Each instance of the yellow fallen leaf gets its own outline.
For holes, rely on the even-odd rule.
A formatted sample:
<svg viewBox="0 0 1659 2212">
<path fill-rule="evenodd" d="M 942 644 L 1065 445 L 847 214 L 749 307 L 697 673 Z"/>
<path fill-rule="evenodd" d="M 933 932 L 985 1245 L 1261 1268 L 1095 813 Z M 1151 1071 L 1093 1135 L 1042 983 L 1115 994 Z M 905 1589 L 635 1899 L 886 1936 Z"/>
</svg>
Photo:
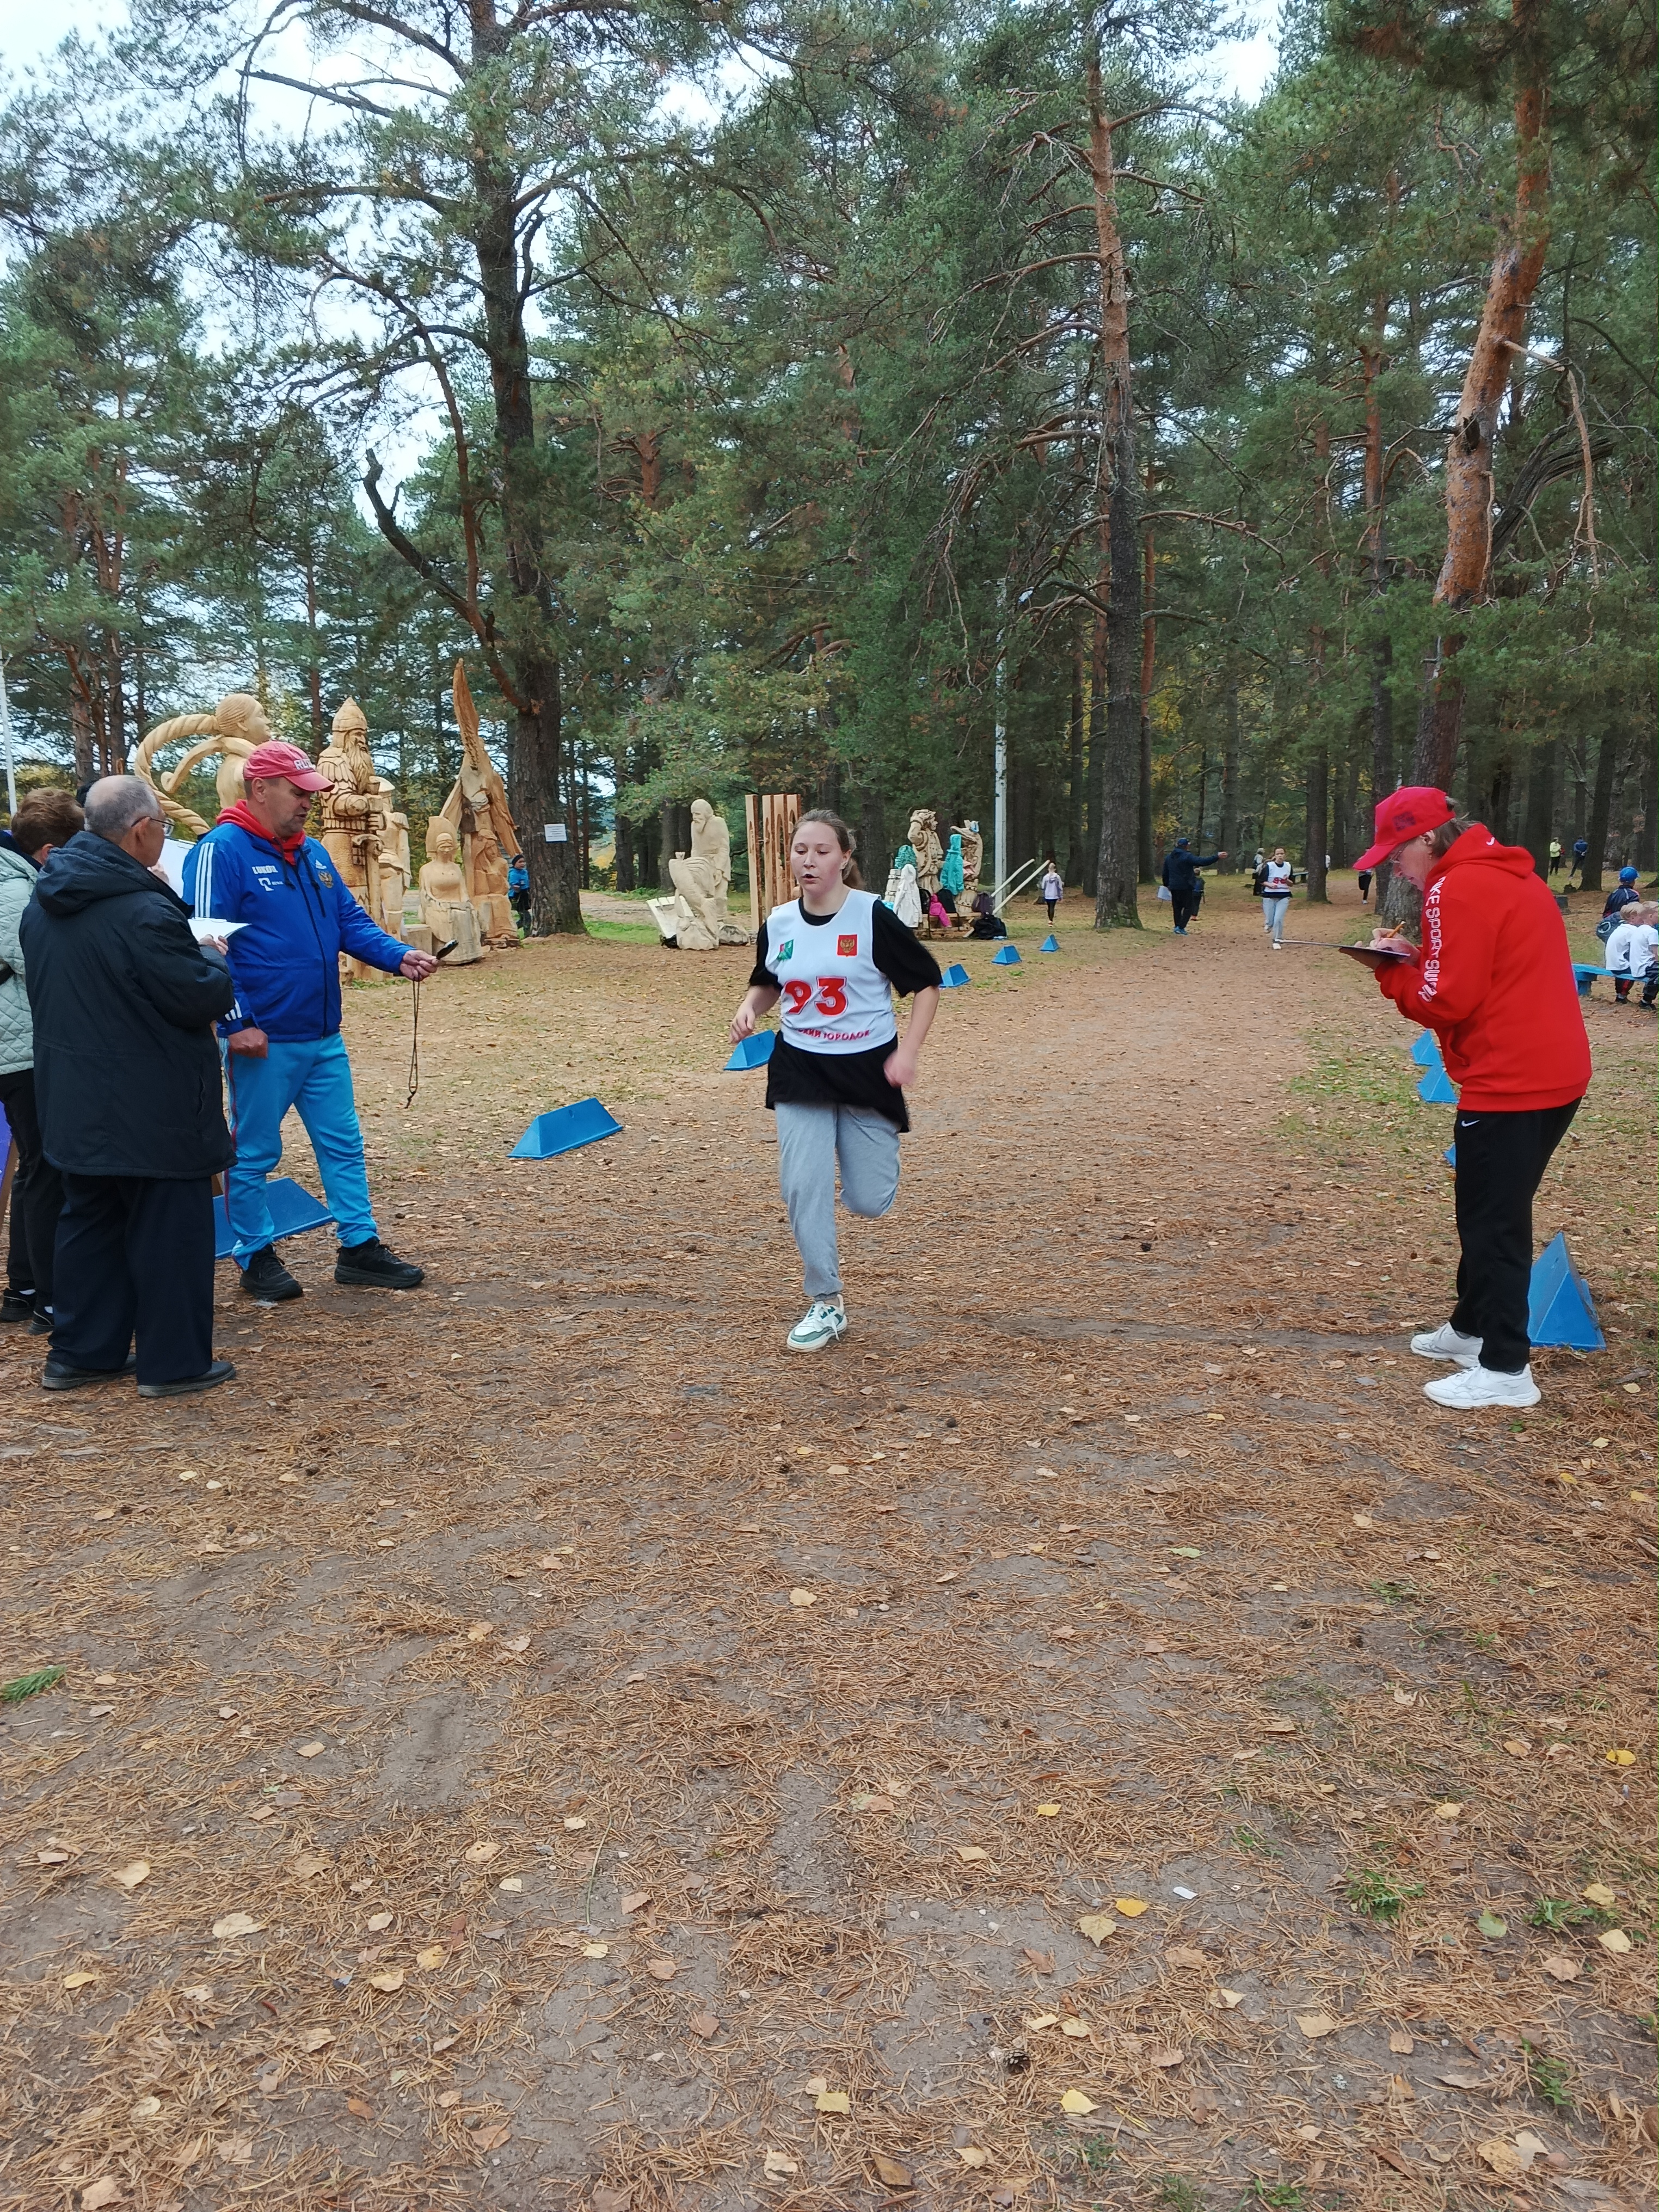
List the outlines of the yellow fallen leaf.
<svg viewBox="0 0 1659 2212">
<path fill-rule="evenodd" d="M 846 2092 L 825 2090 L 815 2095 L 815 2109 L 818 2113 L 845 2116 L 850 2115 L 850 2101 Z"/>
<path fill-rule="evenodd" d="M 523 1881 L 521 1877 L 508 1876 L 502 1879 L 497 1885 L 498 1892 L 513 1894 L 521 1893 L 523 1889 Z"/>
<path fill-rule="evenodd" d="M 673 1979 L 678 1970 L 678 1961 L 670 1957 L 658 1956 L 647 1961 L 647 1972 L 654 1979 L 665 1982 Z"/>
<path fill-rule="evenodd" d="M 469 1847 L 464 1853 L 465 1862 L 471 1864 L 484 1864 L 494 1859 L 500 1853 L 501 1844 L 495 1841 L 480 1841 Z"/>
<path fill-rule="evenodd" d="M 1176 1945 L 1167 1948 L 1164 1954 L 1166 1963 L 1173 1966 L 1185 1968 L 1204 1968 L 1208 1963 L 1205 1954 L 1194 1947 Z"/>
<path fill-rule="evenodd" d="M 890 2189 L 908 2190 L 914 2186 L 915 2177 L 913 2169 L 901 2162 L 879 2153 L 872 2153 L 872 2163 L 878 2179 Z"/>
<path fill-rule="evenodd" d="M 1046 1818 L 1058 1816 L 1062 1809 L 1061 1805 L 1057 1802 L 1049 1802 L 1038 1804 L 1036 1808 L 1038 1816 Z"/>
<path fill-rule="evenodd" d="M 1083 1917 L 1077 1924 L 1079 1931 L 1098 1948 L 1116 1930 L 1118 1923 L 1109 1916 L 1103 1913 Z"/>
<path fill-rule="evenodd" d="M 1340 2022 L 1323 2010 L 1295 2014 L 1297 2026 L 1305 2036 L 1311 2039 L 1319 2039 L 1338 2031 Z"/>
<path fill-rule="evenodd" d="M 562 1825 L 567 1832 L 575 1832 L 585 1830 L 589 1823 L 585 1816 L 573 1814 L 563 1817 Z"/>
<path fill-rule="evenodd" d="M 1591 1882 L 1580 1892 L 1583 1900 L 1602 1909 L 1611 1909 L 1616 1902 L 1616 1894 L 1611 1887 L 1601 1882 Z"/>
<path fill-rule="evenodd" d="M 91 1984 L 99 1978 L 98 1973 L 92 1970 L 81 1970 L 69 1974 L 63 1978 L 62 1986 L 66 1990 L 71 1990 Z"/>
<path fill-rule="evenodd" d="M 1091 2033 L 1090 2024 L 1086 2019 L 1073 2015 L 1061 2021 L 1061 2032 L 1065 2036 L 1076 2039 L 1087 2039 Z"/>
<path fill-rule="evenodd" d="M 1519 2152 L 1509 2138 L 1493 2137 L 1477 2145 L 1477 2154 L 1492 2170 L 1504 2179 L 1515 2179 L 1528 2173 L 1532 2161 L 1531 2155 Z"/>
<path fill-rule="evenodd" d="M 1632 1948 L 1631 1939 L 1623 1929 L 1613 1929 L 1601 1932 L 1597 1939 L 1601 1948 L 1612 1954 L 1621 1955 L 1628 1954 Z"/>
<path fill-rule="evenodd" d="M 690 2015 L 688 2025 L 693 2033 L 703 2039 L 712 2038 L 718 2031 L 720 2024 L 716 2016 L 704 2010 L 698 2010 Z"/>
<path fill-rule="evenodd" d="M 80 2200 L 82 2212 L 103 2212 L 103 2209 L 117 2204 L 123 2197 L 119 2183 L 113 2177 L 105 2176 L 95 2179 L 82 2190 Z"/>
<path fill-rule="evenodd" d="M 392 1924 L 393 1915 L 389 1911 L 380 1911 L 369 1917 L 365 1923 L 368 1931 L 376 1933 L 383 1931 Z"/>
<path fill-rule="evenodd" d="M 1407 1708 L 1414 1706 L 1417 1702 L 1418 1693 L 1395 1686 L 1393 1692 L 1393 1702 L 1395 1706 Z"/>
<path fill-rule="evenodd" d="M 480 1621 L 471 1624 L 465 1632 L 465 1641 L 477 1645 L 486 1640 L 495 1632 L 494 1623 Z"/>
<path fill-rule="evenodd" d="M 1625 1748 L 1612 1748 L 1604 1754 L 1608 1764 L 1621 1767 L 1633 1765 L 1637 1756 L 1633 1751 Z"/>
<path fill-rule="evenodd" d="M 1351 1517 L 1353 1527 L 1363 1528 L 1370 1528 L 1375 1525 L 1371 1516 L 1364 1513 L 1353 1513 Z"/>
<path fill-rule="evenodd" d="M 528 1634 L 523 1634 L 503 1639 L 499 1648 L 503 1651 L 516 1656 L 524 1654 L 529 1648 L 531 1638 Z"/>
<path fill-rule="evenodd" d="M 261 1931 L 264 1923 L 244 1911 L 238 1911 L 222 1917 L 212 1924 L 212 1933 L 215 1937 L 222 1939 L 241 1936 Z"/>
<path fill-rule="evenodd" d="M 510 2122 L 501 2122 L 481 2127 L 474 2132 L 471 2138 L 471 2148 L 478 2152 L 486 2152 L 498 2148 L 510 2140 L 512 2130 Z"/>
<path fill-rule="evenodd" d="M 112 1878 L 118 1885 L 130 1893 L 148 1878 L 151 1870 L 149 1863 L 143 1859 L 138 1859 L 117 1870 Z"/>
<path fill-rule="evenodd" d="M 989 2163 L 989 2154 L 982 2148 L 973 2147 L 958 2147 L 957 2154 L 963 2166 L 972 2170 L 980 2170 Z"/>
<path fill-rule="evenodd" d="M 326 1747 L 325 1744 L 321 1739 L 313 1741 L 297 1747 L 296 1755 L 304 1759 L 310 1759 L 324 1753 Z"/>
<path fill-rule="evenodd" d="M 448 1954 L 443 1945 L 434 1944 L 422 1949 L 416 1954 L 416 1964 L 424 1971 L 432 1971 L 442 1966 L 446 1962 Z"/>
<path fill-rule="evenodd" d="M 1070 2088 L 1063 2093 L 1060 2100 L 1060 2109 L 1069 2114 L 1080 2117 L 1093 2113 L 1097 2108 L 1097 2104 L 1079 2089 Z"/>
<path fill-rule="evenodd" d="M 185 2000 L 193 2003 L 205 2003 L 211 1999 L 213 1993 L 210 1984 L 194 1984 L 183 1987 L 180 1993 Z"/>
<path fill-rule="evenodd" d="M 1243 1993 L 1218 1986 L 1215 1992 L 1216 1998 L 1224 2008 L 1232 2009 L 1243 2002 Z"/>
<path fill-rule="evenodd" d="M 619 1909 L 625 1915 L 631 1915 L 642 1910 L 652 1902 L 652 1893 L 643 1890 L 638 1890 L 624 1894 L 620 1900 Z"/>
<path fill-rule="evenodd" d="M 405 1980 L 405 1972 L 400 1968 L 392 1968 L 369 1977 L 368 1986 L 384 1993 L 392 1993 L 402 1989 Z"/>
<path fill-rule="evenodd" d="M 1281 1735 L 1291 1735 L 1297 1733 L 1297 1724 L 1288 1717 L 1281 1716 L 1261 1723 L 1262 1732 Z"/>
<path fill-rule="evenodd" d="M 325 2027 L 316 2027 L 303 2032 L 299 2039 L 300 2048 L 304 2053 L 311 2054 L 325 2048 L 336 2039 L 335 2032 Z"/>
<path fill-rule="evenodd" d="M 799 1587 L 790 1589 L 789 1602 L 793 1607 L 805 1608 L 815 1605 L 817 1601 L 816 1592 Z"/>
<path fill-rule="evenodd" d="M 1579 1962 L 1564 1954 L 1553 1954 L 1540 1960 L 1540 1971 L 1553 1978 L 1564 1983 L 1577 1979 L 1583 1970 Z"/>
<path fill-rule="evenodd" d="M 136 2122 L 146 2120 L 158 2116 L 162 2109 L 161 2100 L 152 2094 L 138 2099 L 130 2110 L 130 2118 Z"/>
<path fill-rule="evenodd" d="M 1434 1818 L 1445 1822 L 1454 1822 L 1460 1818 L 1464 1808 L 1462 1802 L 1446 1800 L 1434 1808 Z"/>
<path fill-rule="evenodd" d="M 1045 2012 L 1035 2014 L 1024 2016 L 1022 2024 L 1029 2033 L 1040 2033 L 1055 2025 L 1060 2018 L 1060 2014 L 1051 2012 Z"/>
<path fill-rule="evenodd" d="M 586 1958 L 592 1960 L 601 1960 L 608 1956 L 609 1944 L 603 1942 L 591 1942 L 581 1945 L 581 1954 Z"/>
<path fill-rule="evenodd" d="M 1170 2069 L 1184 2063 L 1184 2052 L 1177 2046 L 1167 2044 L 1155 2045 L 1149 2048 L 1146 2054 L 1149 2063 L 1161 2069 Z"/>
<path fill-rule="evenodd" d="M 70 1854 L 57 1848 L 40 1850 L 36 1855 L 36 1863 L 45 1866 L 68 1864 Z"/>
<path fill-rule="evenodd" d="M 1511 1757 L 1524 1758 L 1529 1755 L 1532 1747 L 1529 1740 L 1521 1736 L 1512 1736 L 1503 1740 L 1502 1748 Z"/>
<path fill-rule="evenodd" d="M 805 2094 L 815 2095 L 827 2092 L 829 2086 L 828 2076 L 816 2075 L 808 2079 L 805 2085 Z"/>
<path fill-rule="evenodd" d="M 1404 2028 L 1396 2028 L 1389 2032 L 1389 2045 L 1390 2051 L 1397 2055 L 1408 2056 L 1413 2052 L 1416 2046 L 1414 2038 Z"/>
<path fill-rule="evenodd" d="M 763 2156 L 763 2171 L 766 2178 L 772 2179 L 787 2179 L 793 2178 L 799 2172 L 798 2164 L 780 2151 L 769 2149 Z"/>
<path fill-rule="evenodd" d="M 289 1862 L 289 1871 L 303 1880 L 327 1869 L 331 1862 L 322 1856 L 301 1853 Z"/>
<path fill-rule="evenodd" d="M 1131 1897 L 1117 1897 L 1113 1900 L 1117 1911 L 1127 1918 L 1138 1917 L 1148 1910 L 1147 1901 Z"/>
<path fill-rule="evenodd" d="M 990 1854 L 983 1848 L 973 1845 L 956 1846 L 957 1857 L 965 1863 L 986 1861 Z"/>
</svg>

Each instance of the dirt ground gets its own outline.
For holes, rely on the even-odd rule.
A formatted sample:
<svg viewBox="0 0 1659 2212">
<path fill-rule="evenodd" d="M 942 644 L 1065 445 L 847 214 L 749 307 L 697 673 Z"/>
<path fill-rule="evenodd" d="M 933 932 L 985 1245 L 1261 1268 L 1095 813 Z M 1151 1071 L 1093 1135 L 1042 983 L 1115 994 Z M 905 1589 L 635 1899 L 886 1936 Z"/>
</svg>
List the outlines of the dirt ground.
<svg viewBox="0 0 1659 2212">
<path fill-rule="evenodd" d="M 141 1406 L 126 1387 L 41 1397 L 39 1340 L 3 1332 L 3 1679 L 61 1666 L 57 1686 L 0 1708 L 0 2207 L 187 2212 L 788 2207 L 1635 2207 L 1653 2201 L 1653 1018 L 1589 1004 L 1597 1080 L 1540 1197 L 1539 1244 L 1565 1228 L 1609 1336 L 1605 1352 L 1541 1352 L 1534 1413 L 1443 1414 L 1406 1340 L 1449 1306 L 1449 1110 L 1415 1102 L 1409 1030 L 1356 967 L 1316 946 L 1270 953 L 1240 884 L 1214 886 L 1193 935 L 1093 933 L 1072 901 L 1053 957 L 1023 908 L 1013 969 L 971 946 L 926 1052 L 895 1212 L 843 1228 L 850 1335 L 812 1359 L 782 1349 L 801 1304 L 757 1075 L 721 1072 L 745 955 L 678 956 L 613 915 L 607 937 L 523 948 L 426 988 L 412 1109 L 407 987 L 354 988 L 347 1016 L 383 1234 L 429 1271 L 414 1295 L 336 1290 L 326 1231 L 289 1243 L 304 1302 L 253 1308 L 223 1267 L 220 1336 L 240 1377 L 206 1400 Z M 553 1162 L 507 1158 L 532 1114 L 597 1092 L 623 1133 Z M 1328 908 L 1293 908 L 1293 938 L 1358 935 L 1352 878 Z M 302 1139 L 285 1168 L 317 1187 Z"/>
</svg>

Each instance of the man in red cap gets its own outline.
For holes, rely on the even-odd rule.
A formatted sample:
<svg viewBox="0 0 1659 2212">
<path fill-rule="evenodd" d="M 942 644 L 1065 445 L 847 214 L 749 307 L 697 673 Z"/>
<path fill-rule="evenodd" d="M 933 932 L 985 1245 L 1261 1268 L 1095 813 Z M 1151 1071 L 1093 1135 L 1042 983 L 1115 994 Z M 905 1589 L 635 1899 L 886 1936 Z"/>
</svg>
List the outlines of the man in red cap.
<svg viewBox="0 0 1659 2212">
<path fill-rule="evenodd" d="M 1591 1076 L 1589 1052 L 1565 930 L 1554 898 L 1524 848 L 1501 845 L 1484 826 L 1459 821 L 1447 794 L 1433 787 L 1403 787 L 1376 808 L 1376 840 L 1355 865 L 1369 870 L 1383 860 L 1423 893 L 1421 947 L 1391 932 L 1373 936 L 1378 986 L 1406 1017 L 1432 1029 L 1461 1097 L 1454 1121 L 1455 1213 L 1461 1248 L 1455 1307 L 1449 1322 L 1412 1338 L 1413 1353 L 1453 1363 L 1457 1371 L 1425 1386 L 1430 1400 L 1450 1408 L 1532 1406 L 1540 1395 L 1530 1373 L 1527 1312 L 1533 1255 L 1532 1203 L 1547 1165 L 1572 1120 Z"/>
<path fill-rule="evenodd" d="M 258 746 L 242 763 L 246 798 L 228 806 L 185 861 L 185 890 L 197 916 L 244 925 L 228 938 L 227 958 L 237 988 L 236 1003 L 224 1021 L 228 1091 L 236 1157 L 226 1176 L 226 1200 L 244 1288 L 261 1300 L 279 1301 L 302 1296 L 302 1287 L 277 1257 L 265 1180 L 281 1159 L 283 1121 L 290 1106 L 297 1108 L 313 1147 L 340 1242 L 334 1279 L 339 1284 L 398 1289 L 416 1288 L 424 1274 L 382 1244 L 370 1205 L 363 1146 L 341 1027 L 340 953 L 418 981 L 436 966 L 432 956 L 405 946 L 377 927 L 343 881 L 326 848 L 304 833 L 312 796 L 330 785 L 300 748 L 274 739 Z"/>
</svg>

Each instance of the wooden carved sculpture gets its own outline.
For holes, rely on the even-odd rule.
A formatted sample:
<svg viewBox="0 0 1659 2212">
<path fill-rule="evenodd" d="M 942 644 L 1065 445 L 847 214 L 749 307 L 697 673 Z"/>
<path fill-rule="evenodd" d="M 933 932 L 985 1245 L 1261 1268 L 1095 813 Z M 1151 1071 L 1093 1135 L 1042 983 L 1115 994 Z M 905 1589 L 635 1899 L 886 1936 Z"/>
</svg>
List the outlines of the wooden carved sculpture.
<svg viewBox="0 0 1659 2212">
<path fill-rule="evenodd" d="M 453 696 L 456 718 L 464 742 L 461 769 L 441 812 L 458 836 L 467 896 L 474 906 L 484 939 L 492 945 L 517 947 L 520 941 L 507 890 L 507 861 L 522 854 L 503 783 L 483 743 L 463 665 L 458 661 L 453 672 Z"/>
<path fill-rule="evenodd" d="M 155 788 L 167 817 L 194 838 L 204 836 L 211 825 L 174 795 L 182 780 L 201 762 L 218 756 L 216 785 L 221 809 L 245 797 L 240 763 L 273 735 L 262 705 L 254 695 L 235 692 L 225 696 L 212 712 L 174 717 L 149 732 L 132 755 L 132 772 Z M 196 739 L 172 768 L 159 767 L 158 757 L 174 744 Z"/>
</svg>

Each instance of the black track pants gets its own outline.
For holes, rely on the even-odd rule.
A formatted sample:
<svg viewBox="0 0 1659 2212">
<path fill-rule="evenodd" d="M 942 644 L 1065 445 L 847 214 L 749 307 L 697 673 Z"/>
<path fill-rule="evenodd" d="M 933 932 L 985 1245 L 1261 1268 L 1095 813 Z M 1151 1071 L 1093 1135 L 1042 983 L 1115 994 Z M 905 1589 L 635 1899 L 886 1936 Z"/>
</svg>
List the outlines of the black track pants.
<svg viewBox="0 0 1659 2212">
<path fill-rule="evenodd" d="M 1577 1113 L 1577 1100 L 1562 1107 L 1516 1112 L 1458 1111 L 1454 1117 L 1455 1215 L 1461 1249 L 1451 1325 L 1461 1334 L 1482 1339 L 1481 1364 L 1490 1370 L 1518 1374 L 1528 1363 L 1528 1306 L 1533 1254 L 1532 1203 L 1549 1160 Z"/>
</svg>

